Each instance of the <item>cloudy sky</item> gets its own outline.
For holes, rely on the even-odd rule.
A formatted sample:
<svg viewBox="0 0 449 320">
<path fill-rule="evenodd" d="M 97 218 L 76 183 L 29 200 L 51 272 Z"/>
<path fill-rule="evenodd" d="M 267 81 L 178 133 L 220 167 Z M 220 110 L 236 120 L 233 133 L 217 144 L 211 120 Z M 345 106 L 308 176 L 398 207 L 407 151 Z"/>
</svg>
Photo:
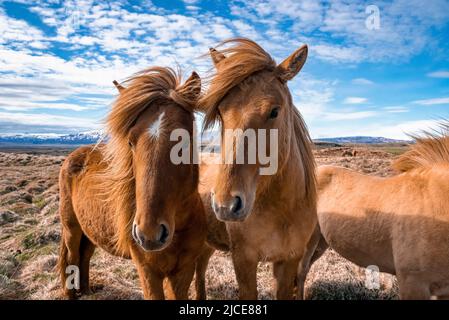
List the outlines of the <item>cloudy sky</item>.
<svg viewBox="0 0 449 320">
<path fill-rule="evenodd" d="M 139 70 L 152 65 L 173 66 L 179 63 L 187 75 L 193 68 L 203 75 L 211 68 L 210 62 L 202 56 L 210 46 L 230 37 L 245 36 L 257 41 L 280 62 L 303 43 L 309 44 L 309 58 L 301 73 L 289 84 L 296 106 L 303 114 L 314 138 L 356 135 L 366 135 L 405 138 L 404 133 L 427 128 L 440 118 L 449 118 L 449 1 L 437 0 L 428 1 L 408 0 L 359 2 L 351 1 L 283 0 L 244 0 L 125 1 L 56 0 L 50 1 L 0 1 L 0 133 L 60 133 L 98 129 L 116 94 L 111 81 L 123 79 Z M 379 21 L 374 9 L 366 8 L 374 4 L 379 10 Z"/>
</svg>

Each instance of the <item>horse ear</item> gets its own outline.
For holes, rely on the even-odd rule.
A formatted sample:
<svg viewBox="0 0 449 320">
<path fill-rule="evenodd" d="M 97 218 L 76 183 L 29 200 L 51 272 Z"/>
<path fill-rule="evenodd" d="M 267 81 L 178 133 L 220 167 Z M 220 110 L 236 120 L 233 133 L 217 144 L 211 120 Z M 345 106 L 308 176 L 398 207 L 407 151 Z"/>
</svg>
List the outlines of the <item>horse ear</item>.
<svg viewBox="0 0 449 320">
<path fill-rule="evenodd" d="M 186 98 L 192 101 L 197 101 L 199 98 L 201 91 L 201 79 L 199 75 L 194 71 L 193 71 L 191 75 L 185 82 L 179 90 L 176 90 Z"/>
<path fill-rule="evenodd" d="M 220 52 L 213 48 L 209 48 L 209 51 L 213 62 L 216 68 L 218 63 L 226 58 L 224 54 L 220 53 Z"/>
<path fill-rule="evenodd" d="M 115 80 L 113 80 L 113 83 L 118 90 L 120 94 L 121 93 L 126 89 L 125 88 Z"/>
<path fill-rule="evenodd" d="M 307 45 L 303 45 L 298 49 L 291 55 L 281 63 L 277 67 L 278 75 L 282 82 L 286 82 L 290 80 L 295 77 L 297 73 L 301 70 L 306 61 L 308 53 L 308 49 Z"/>
</svg>

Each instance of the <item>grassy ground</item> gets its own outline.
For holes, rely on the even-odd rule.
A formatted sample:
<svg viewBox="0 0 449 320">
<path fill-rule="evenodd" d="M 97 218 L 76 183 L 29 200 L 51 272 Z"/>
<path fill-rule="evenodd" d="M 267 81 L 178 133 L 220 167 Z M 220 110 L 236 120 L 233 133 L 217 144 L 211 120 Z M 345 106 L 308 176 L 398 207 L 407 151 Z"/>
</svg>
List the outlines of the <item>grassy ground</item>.
<svg viewBox="0 0 449 320">
<path fill-rule="evenodd" d="M 12 152 L 0 152 L 0 299 L 61 299 L 60 283 L 55 270 L 57 260 L 60 231 L 58 212 L 58 191 L 57 182 L 59 168 L 64 158 L 60 151 L 29 154 L 16 150 Z M 328 250 L 312 267 L 306 282 L 307 299 L 397 299 L 397 287 L 394 277 L 384 274 L 380 275 L 380 289 L 369 289 L 365 286 L 366 270 L 358 267 L 344 259 L 332 250 Z M 82 299 L 142 299 L 142 294 L 133 262 L 110 256 L 98 248 L 91 262 L 91 281 L 93 288 L 93 294 Z M 314 151 L 318 164 L 335 164 L 370 174 L 385 176 L 391 175 L 390 163 L 393 157 L 404 150 L 385 147 L 371 148 L 364 146 L 325 148 Z M 212 257 L 207 274 L 207 293 L 209 299 L 235 299 L 237 295 L 237 287 L 232 264 L 229 254 L 218 252 Z M 269 263 L 260 263 L 258 271 L 259 298 L 264 299 L 273 299 L 272 269 Z M 357 150 L 356 157 L 346 155 L 353 149 Z"/>
</svg>

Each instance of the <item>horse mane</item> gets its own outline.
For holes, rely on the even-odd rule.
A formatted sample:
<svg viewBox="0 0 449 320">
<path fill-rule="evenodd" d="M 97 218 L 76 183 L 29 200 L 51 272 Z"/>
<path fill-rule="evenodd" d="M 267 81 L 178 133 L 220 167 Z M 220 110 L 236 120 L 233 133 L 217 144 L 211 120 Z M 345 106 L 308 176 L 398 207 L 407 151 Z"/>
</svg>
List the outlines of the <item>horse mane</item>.
<svg viewBox="0 0 449 320">
<path fill-rule="evenodd" d="M 180 72 L 175 72 L 172 68 L 152 67 L 135 74 L 125 81 L 126 87 L 121 91 L 110 112 L 106 119 L 106 133 L 109 137 L 109 141 L 102 147 L 103 157 L 107 164 L 106 168 L 98 173 L 100 184 L 100 188 L 105 194 L 105 199 L 111 206 L 117 226 L 116 238 L 112 240 L 118 252 L 123 255 L 128 251 L 132 224 L 135 212 L 135 180 L 133 170 L 132 152 L 129 146 L 128 134 L 139 118 L 141 114 L 156 103 L 171 101 L 178 104 L 188 111 L 193 112 L 196 104 L 192 95 L 185 94 L 187 89 L 180 86 L 181 80 Z"/>
<path fill-rule="evenodd" d="M 305 192 L 306 202 L 310 205 L 316 206 L 317 200 L 317 193 L 316 166 L 315 158 L 313 154 L 312 148 L 313 142 L 309 134 L 307 127 L 303 118 L 300 113 L 296 107 L 292 106 L 293 110 L 293 121 L 295 136 L 300 153 L 300 156 L 303 164 L 304 170 Z"/>
<path fill-rule="evenodd" d="M 234 87 L 238 85 L 251 75 L 262 70 L 275 70 L 276 64 L 272 57 L 266 51 L 253 41 L 245 38 L 234 38 L 222 42 L 217 46 L 222 46 L 232 44 L 232 46 L 219 50 L 223 54 L 227 57 L 219 62 L 218 62 L 215 74 L 211 75 L 208 91 L 199 101 L 199 106 L 205 111 L 204 130 L 211 127 L 219 118 L 218 105 L 225 95 Z"/>
<path fill-rule="evenodd" d="M 407 172 L 419 168 L 429 167 L 442 162 L 449 163 L 449 121 L 446 121 L 439 124 L 442 129 L 442 132 L 424 132 L 421 136 L 415 135 L 410 135 L 416 142 L 411 148 L 411 149 L 400 156 L 394 161 L 392 165 L 395 170 L 399 172 Z"/>
</svg>

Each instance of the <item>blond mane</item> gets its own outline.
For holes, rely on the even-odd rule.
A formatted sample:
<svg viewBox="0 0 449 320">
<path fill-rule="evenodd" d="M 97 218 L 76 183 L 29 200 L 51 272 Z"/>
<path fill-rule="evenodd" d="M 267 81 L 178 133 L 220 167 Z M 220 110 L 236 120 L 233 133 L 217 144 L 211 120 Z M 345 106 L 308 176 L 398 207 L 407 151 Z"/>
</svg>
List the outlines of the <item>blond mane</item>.
<svg viewBox="0 0 449 320">
<path fill-rule="evenodd" d="M 248 39 L 242 38 L 235 38 L 220 43 L 219 46 L 227 45 L 231 44 L 231 47 L 220 49 L 220 52 L 226 55 L 226 59 L 221 60 L 217 66 L 217 72 L 212 75 L 207 94 L 202 97 L 199 102 L 200 107 L 205 111 L 204 129 L 211 127 L 218 118 L 218 105 L 225 95 L 234 87 L 240 84 L 247 78 L 258 71 L 265 70 L 275 71 L 276 63 L 268 53 L 256 43 Z"/>
<path fill-rule="evenodd" d="M 118 252 L 124 254 L 128 251 L 130 240 L 132 222 L 135 214 L 135 183 L 133 169 L 132 152 L 129 146 L 128 135 L 131 129 L 138 120 L 141 114 L 157 102 L 172 101 L 189 111 L 193 113 L 196 102 L 189 99 L 192 95 L 185 93 L 186 88 L 180 87 L 181 77 L 180 73 L 168 68 L 154 67 L 145 70 L 134 75 L 124 82 L 125 88 L 121 91 L 106 120 L 106 126 L 109 140 L 102 148 L 103 157 L 107 164 L 106 168 L 98 174 L 101 182 L 100 188 L 105 194 L 105 198 L 112 208 L 118 228 L 116 238 L 112 240 Z"/>
<path fill-rule="evenodd" d="M 297 109 L 293 105 L 294 118 L 293 123 L 294 125 L 295 137 L 300 150 L 300 154 L 304 169 L 305 190 L 306 200 L 309 205 L 316 206 L 317 200 L 317 183 L 315 171 L 316 169 L 316 164 L 312 149 L 313 142 L 310 136 L 305 122 L 303 118 Z"/>
<path fill-rule="evenodd" d="M 416 142 L 409 151 L 406 152 L 394 161 L 392 165 L 394 169 L 400 172 L 406 172 L 414 169 L 428 167 L 443 162 L 449 163 L 449 122 L 445 121 L 439 125 L 443 129 L 441 133 L 431 132 L 426 132 L 420 136 L 411 136 Z"/>
</svg>

